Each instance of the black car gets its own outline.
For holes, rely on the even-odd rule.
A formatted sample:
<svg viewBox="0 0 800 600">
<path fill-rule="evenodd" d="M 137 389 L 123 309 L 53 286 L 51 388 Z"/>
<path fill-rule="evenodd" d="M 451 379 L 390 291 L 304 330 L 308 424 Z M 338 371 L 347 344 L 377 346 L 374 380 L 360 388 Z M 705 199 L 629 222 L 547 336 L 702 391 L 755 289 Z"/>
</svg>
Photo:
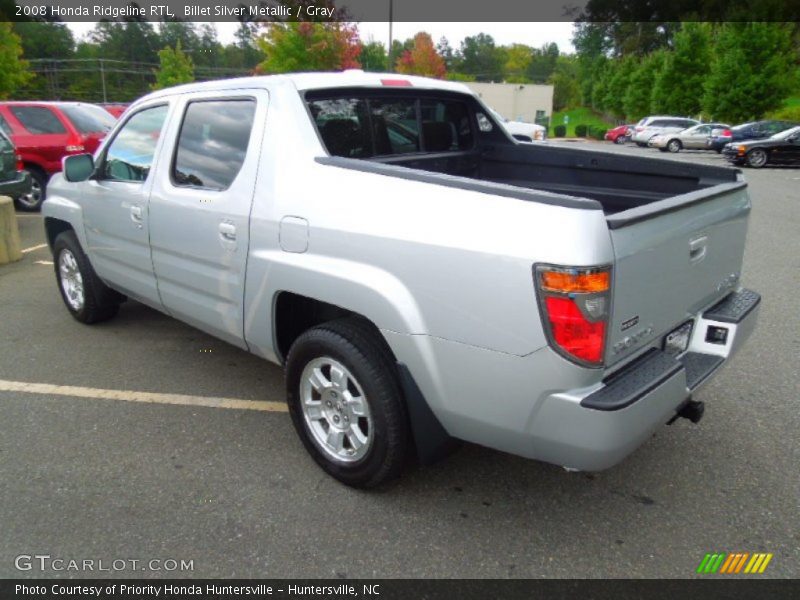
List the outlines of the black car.
<svg viewBox="0 0 800 600">
<path fill-rule="evenodd" d="M 758 140 L 749 140 L 727 144 L 723 150 L 723 155 L 734 164 L 749 166 L 755 168 L 760 168 L 768 164 L 773 165 L 795 165 L 800 166 L 800 125 L 774 135 L 770 138 Z"/>
<path fill-rule="evenodd" d="M 787 121 L 771 120 L 763 120 L 741 124 L 711 137 L 708 142 L 708 148 L 721 152 L 724 146 L 729 143 L 745 140 L 751 140 L 767 138 L 771 136 L 796 126 L 799 124 Z"/>
<path fill-rule="evenodd" d="M 28 193 L 31 187 L 31 179 L 29 173 L 23 170 L 13 144 L 6 134 L 0 131 L 0 196 L 8 196 L 15 198 L 23 194 Z"/>
</svg>

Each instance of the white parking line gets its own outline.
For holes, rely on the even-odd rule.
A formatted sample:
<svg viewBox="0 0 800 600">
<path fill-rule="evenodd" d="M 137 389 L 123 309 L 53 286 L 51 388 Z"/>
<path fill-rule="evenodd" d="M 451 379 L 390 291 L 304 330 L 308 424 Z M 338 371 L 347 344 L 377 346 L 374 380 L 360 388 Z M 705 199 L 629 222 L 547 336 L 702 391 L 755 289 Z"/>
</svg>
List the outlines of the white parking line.
<svg viewBox="0 0 800 600">
<path fill-rule="evenodd" d="M 57 395 L 92 399 L 191 406 L 273 412 L 288 412 L 288 407 L 284 402 L 264 401 L 257 401 L 231 398 L 213 397 L 121 390 L 115 390 L 14 381 L 0 379 L 0 391 L 28 393 L 42 395 Z"/>
<path fill-rule="evenodd" d="M 28 253 L 47 247 L 47 243 L 45 243 L 34 246 L 22 250 L 20 251 L 24 254 Z"/>
<path fill-rule="evenodd" d="M 34 261 L 34 264 L 47 265 L 54 265 L 54 262 L 52 261 L 43 261 L 39 260 L 41 261 Z"/>
</svg>

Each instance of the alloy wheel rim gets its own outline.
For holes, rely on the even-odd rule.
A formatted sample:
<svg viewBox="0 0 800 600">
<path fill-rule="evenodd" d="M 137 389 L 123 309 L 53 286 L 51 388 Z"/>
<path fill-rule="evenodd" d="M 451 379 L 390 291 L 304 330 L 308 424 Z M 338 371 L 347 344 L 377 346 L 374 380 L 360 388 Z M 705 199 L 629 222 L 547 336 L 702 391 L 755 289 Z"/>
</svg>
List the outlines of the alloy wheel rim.
<svg viewBox="0 0 800 600">
<path fill-rule="evenodd" d="M 308 362 L 301 375 L 300 386 L 300 397 L 304 419 L 315 445 L 328 456 L 336 461 L 347 463 L 355 462 L 365 457 L 372 446 L 374 435 L 373 423 L 367 399 L 360 384 L 348 369 L 340 362 L 330 357 L 320 357 Z"/>
<path fill-rule="evenodd" d="M 68 304 L 74 311 L 79 311 L 83 308 L 85 299 L 84 286 L 80 270 L 74 255 L 69 249 L 64 249 L 59 256 L 59 277 L 61 286 Z"/>
<path fill-rule="evenodd" d="M 671 152 L 678 152 L 680 148 L 678 142 L 674 141 L 670 142 L 669 148 Z"/>
<path fill-rule="evenodd" d="M 38 181 L 34 178 L 32 178 L 31 185 L 31 191 L 19 197 L 18 200 L 27 207 L 33 207 L 37 206 L 41 199 L 42 195 L 42 188 Z"/>
<path fill-rule="evenodd" d="M 763 166 L 766 162 L 766 155 L 762 150 L 753 151 L 750 157 L 750 163 L 754 166 Z"/>
</svg>

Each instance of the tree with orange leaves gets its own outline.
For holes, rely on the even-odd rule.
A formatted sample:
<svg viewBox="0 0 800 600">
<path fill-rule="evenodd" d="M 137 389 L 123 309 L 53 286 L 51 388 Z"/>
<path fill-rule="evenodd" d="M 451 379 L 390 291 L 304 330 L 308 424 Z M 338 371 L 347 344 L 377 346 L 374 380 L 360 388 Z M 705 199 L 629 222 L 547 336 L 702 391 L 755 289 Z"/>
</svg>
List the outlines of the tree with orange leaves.
<svg viewBox="0 0 800 600">
<path fill-rule="evenodd" d="M 404 51 L 398 60 L 396 66 L 397 72 L 408 74 L 413 74 L 438 78 L 441 79 L 445 77 L 447 72 L 444 60 L 438 53 L 433 42 L 431 35 L 425 32 L 419 32 L 414 37 L 412 49 Z"/>
<path fill-rule="evenodd" d="M 360 67 L 358 59 L 361 49 L 361 44 L 356 23 L 336 22 L 289 22 L 268 24 L 265 33 L 256 39 L 257 47 L 265 54 L 265 58 L 256 68 L 256 72 L 266 74 L 305 71 L 331 71 Z"/>
</svg>

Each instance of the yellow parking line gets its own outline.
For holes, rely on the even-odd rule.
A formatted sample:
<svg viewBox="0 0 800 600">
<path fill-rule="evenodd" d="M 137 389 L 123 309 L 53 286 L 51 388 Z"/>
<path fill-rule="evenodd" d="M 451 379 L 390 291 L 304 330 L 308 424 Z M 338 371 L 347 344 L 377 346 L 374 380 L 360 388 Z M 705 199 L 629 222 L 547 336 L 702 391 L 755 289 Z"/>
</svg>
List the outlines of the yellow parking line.
<svg viewBox="0 0 800 600">
<path fill-rule="evenodd" d="M 0 391 L 28 393 L 42 395 L 55 395 L 104 400 L 114 400 L 132 402 L 166 404 L 190 406 L 274 412 L 288 412 L 288 407 L 284 402 L 264 401 L 257 401 L 231 398 L 213 397 L 121 390 L 115 390 L 25 382 L 6 380 L 0 379 Z"/>
<path fill-rule="evenodd" d="M 46 243 L 45 243 L 34 246 L 22 250 L 20 251 L 24 254 L 48 247 Z"/>
</svg>

